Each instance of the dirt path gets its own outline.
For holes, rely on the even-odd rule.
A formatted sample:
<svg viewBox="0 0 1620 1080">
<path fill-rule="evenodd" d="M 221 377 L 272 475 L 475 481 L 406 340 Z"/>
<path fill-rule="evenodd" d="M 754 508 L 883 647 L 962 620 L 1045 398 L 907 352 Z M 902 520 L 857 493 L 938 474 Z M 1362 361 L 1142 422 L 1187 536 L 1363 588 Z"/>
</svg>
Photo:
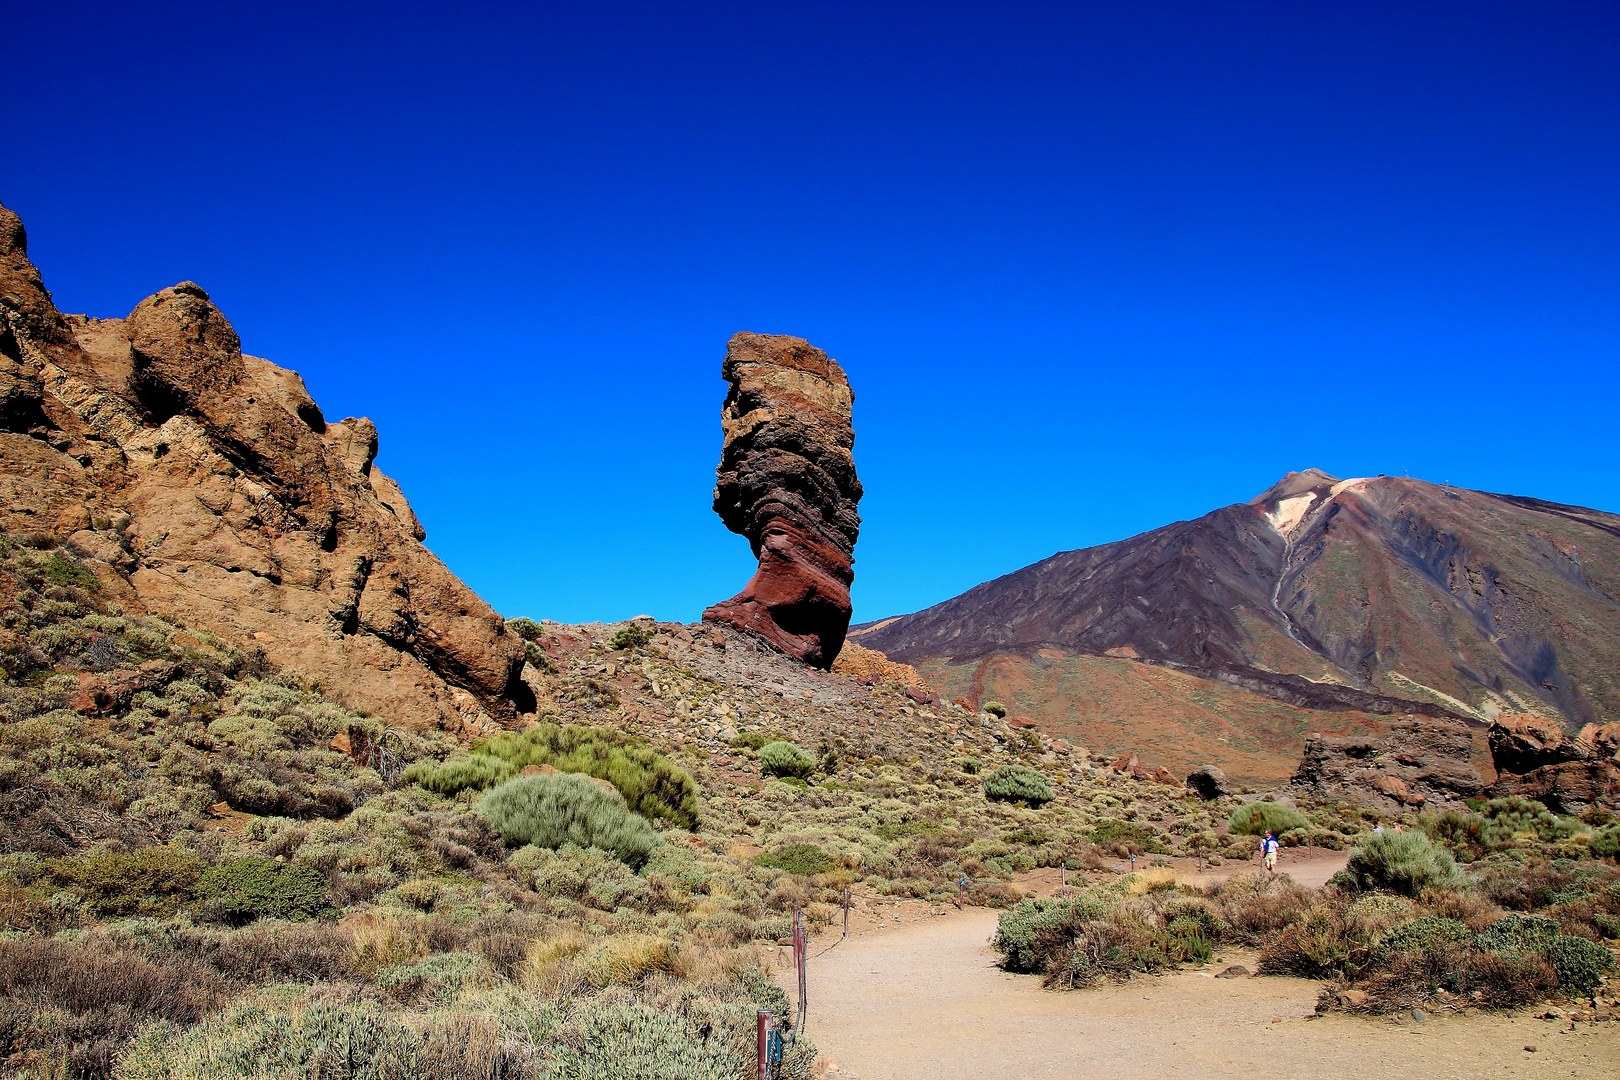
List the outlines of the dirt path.
<svg viewBox="0 0 1620 1080">
<path fill-rule="evenodd" d="M 1285 977 L 1216 980 L 1206 971 L 1134 979 L 1120 986 L 1069 993 L 1044 992 L 1035 978 L 1002 973 L 988 944 L 998 912 L 971 909 L 857 934 L 831 948 L 833 937 L 811 944 L 809 1032 L 838 1080 L 1009 1080 L 1052 1076 L 1153 1080 L 1180 1075 L 1333 1080 L 1364 1078 L 1426 1080 L 1614 1076 L 1620 1059 L 1620 1022 L 1571 1027 L 1570 1023 L 1487 1015 L 1441 1016 L 1424 1023 L 1313 1015 L 1319 984 Z M 1230 952 L 1224 961 L 1252 963 L 1252 957 Z"/>
</svg>

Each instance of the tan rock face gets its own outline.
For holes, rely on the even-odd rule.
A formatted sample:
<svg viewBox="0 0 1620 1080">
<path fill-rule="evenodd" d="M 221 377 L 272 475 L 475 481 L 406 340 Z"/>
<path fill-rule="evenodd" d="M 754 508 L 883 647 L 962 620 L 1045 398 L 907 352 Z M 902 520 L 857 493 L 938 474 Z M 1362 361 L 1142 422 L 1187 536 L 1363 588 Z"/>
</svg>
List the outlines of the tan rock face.
<svg viewBox="0 0 1620 1080">
<path fill-rule="evenodd" d="M 853 553 L 861 522 L 856 508 L 862 493 L 853 461 L 852 390 L 839 364 L 801 338 L 740 332 L 730 340 L 722 374 L 732 385 L 722 411 L 724 442 L 713 505 L 729 529 L 748 537 L 760 569 L 740 594 L 705 611 L 704 621 L 726 624 L 758 636 L 789 655 L 823 669 L 831 666 L 843 645 L 851 613 L 849 589 L 853 579 Z"/>
<path fill-rule="evenodd" d="M 125 321 L 58 314 L 27 254 L 21 222 L 0 210 L 0 530 L 58 537 L 107 567 L 104 578 L 136 607 L 202 625 L 241 645 L 261 647 L 271 661 L 317 676 L 346 703 L 395 723 L 482 732 L 534 710 L 533 694 L 522 680 L 523 644 L 494 611 L 421 546 L 424 533 L 398 486 L 374 468 L 378 436 L 370 420 L 352 418 L 329 425 L 296 373 L 242 353 L 237 333 L 201 288 L 187 281 L 141 301 Z"/>
<path fill-rule="evenodd" d="M 1419 806 L 1442 810 L 1482 793 L 1486 786 L 1471 764 L 1472 735 L 1466 724 L 1456 721 L 1408 716 L 1392 723 L 1384 737 L 1308 737 L 1300 764 L 1289 785 L 1294 793 L 1319 799 L 1348 802 L 1393 813 Z"/>
</svg>

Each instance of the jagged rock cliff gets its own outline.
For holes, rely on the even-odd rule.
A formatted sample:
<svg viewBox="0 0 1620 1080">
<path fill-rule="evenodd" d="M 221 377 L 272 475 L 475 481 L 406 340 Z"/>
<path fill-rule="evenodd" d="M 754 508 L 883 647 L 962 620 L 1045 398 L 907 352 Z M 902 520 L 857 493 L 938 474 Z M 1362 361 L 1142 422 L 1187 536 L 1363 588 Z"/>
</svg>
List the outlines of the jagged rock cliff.
<svg viewBox="0 0 1620 1080">
<path fill-rule="evenodd" d="M 729 625 L 762 638 L 785 653 L 819 668 L 829 668 L 842 647 L 849 622 L 853 553 L 861 521 L 856 508 L 862 493 L 853 462 L 852 390 L 840 365 L 805 340 L 788 336 L 739 333 L 730 340 L 722 374 L 732 384 L 722 411 L 724 441 L 713 506 L 729 529 L 747 537 L 760 566 L 741 594 L 705 610 L 704 621 Z"/>
<path fill-rule="evenodd" d="M 296 373 L 242 353 L 237 333 L 201 287 L 186 281 L 143 300 L 125 320 L 60 314 L 27 255 L 25 230 L 16 215 L 0 207 L 0 530 L 60 538 L 96 561 L 104 586 L 127 607 L 202 626 L 320 679 L 349 705 L 393 722 L 481 732 L 535 708 L 533 694 L 521 679 L 523 644 L 496 613 L 421 545 L 425 535 L 398 486 L 375 468 L 377 429 L 365 418 L 328 423 Z"/>
</svg>

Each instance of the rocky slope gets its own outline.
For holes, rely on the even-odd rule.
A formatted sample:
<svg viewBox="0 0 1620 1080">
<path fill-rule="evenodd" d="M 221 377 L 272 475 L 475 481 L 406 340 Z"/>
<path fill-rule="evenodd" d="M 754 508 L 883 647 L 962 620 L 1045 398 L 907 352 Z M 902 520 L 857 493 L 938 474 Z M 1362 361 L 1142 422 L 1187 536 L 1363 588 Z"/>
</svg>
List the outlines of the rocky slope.
<svg viewBox="0 0 1620 1080">
<path fill-rule="evenodd" d="M 747 537 L 760 567 L 740 594 L 705 611 L 703 619 L 755 634 L 788 655 L 824 669 L 830 667 L 842 647 L 851 614 L 849 591 L 853 578 L 853 553 L 861 521 L 856 508 L 862 493 L 853 462 L 852 390 L 839 364 L 801 338 L 740 332 L 731 339 L 721 373 L 732 384 L 722 411 L 724 441 L 713 506 L 729 529 Z"/>
<path fill-rule="evenodd" d="M 1391 477 L 1342 480 L 1311 470 L 1290 475 L 1255 499 L 1112 544 L 1059 554 L 915 614 L 856 628 L 851 638 L 918 668 L 937 685 L 1015 698 L 1044 724 L 1077 720 L 1044 670 L 1087 669 L 1101 656 L 1172 668 L 1197 677 L 1237 713 L 1245 696 L 1270 698 L 1301 710 L 1294 736 L 1258 740 L 1284 757 L 1298 756 L 1304 733 L 1343 726 L 1322 719 L 1337 712 L 1370 718 L 1410 714 L 1464 719 L 1482 725 L 1499 713 L 1536 713 L 1556 718 L 1570 730 L 1620 714 L 1620 517 L 1602 512 Z M 990 673 L 1000 668 L 1018 673 L 999 685 Z"/>
<path fill-rule="evenodd" d="M 123 320 L 60 314 L 27 255 L 26 234 L 16 214 L 0 209 L 0 531 L 66 541 L 89 560 L 123 608 L 205 627 L 235 645 L 262 650 L 271 661 L 325 682 L 349 706 L 407 726 L 483 732 L 534 708 L 533 695 L 521 678 L 523 642 L 504 628 L 503 620 L 421 544 L 425 535 L 398 486 L 374 466 L 379 436 L 364 418 L 328 423 L 296 373 L 243 353 L 236 332 L 203 290 L 189 281 L 147 297 Z"/>
</svg>

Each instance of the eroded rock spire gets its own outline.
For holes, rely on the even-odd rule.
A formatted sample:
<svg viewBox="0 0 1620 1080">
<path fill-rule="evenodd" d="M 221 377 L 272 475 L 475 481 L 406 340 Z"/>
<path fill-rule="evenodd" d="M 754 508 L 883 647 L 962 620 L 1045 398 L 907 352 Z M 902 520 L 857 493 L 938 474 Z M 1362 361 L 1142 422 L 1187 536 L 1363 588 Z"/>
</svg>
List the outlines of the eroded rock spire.
<svg viewBox="0 0 1620 1080">
<path fill-rule="evenodd" d="M 860 523 L 857 507 L 862 491 L 853 462 L 852 388 L 838 363 L 800 337 L 739 333 L 730 340 L 721 374 L 732 384 L 722 410 L 724 441 L 713 506 L 729 529 L 747 537 L 759 562 L 758 571 L 739 595 L 705 610 L 703 619 L 756 634 L 787 654 L 817 667 L 829 667 L 842 647 L 849 623 L 853 554 Z"/>
</svg>

